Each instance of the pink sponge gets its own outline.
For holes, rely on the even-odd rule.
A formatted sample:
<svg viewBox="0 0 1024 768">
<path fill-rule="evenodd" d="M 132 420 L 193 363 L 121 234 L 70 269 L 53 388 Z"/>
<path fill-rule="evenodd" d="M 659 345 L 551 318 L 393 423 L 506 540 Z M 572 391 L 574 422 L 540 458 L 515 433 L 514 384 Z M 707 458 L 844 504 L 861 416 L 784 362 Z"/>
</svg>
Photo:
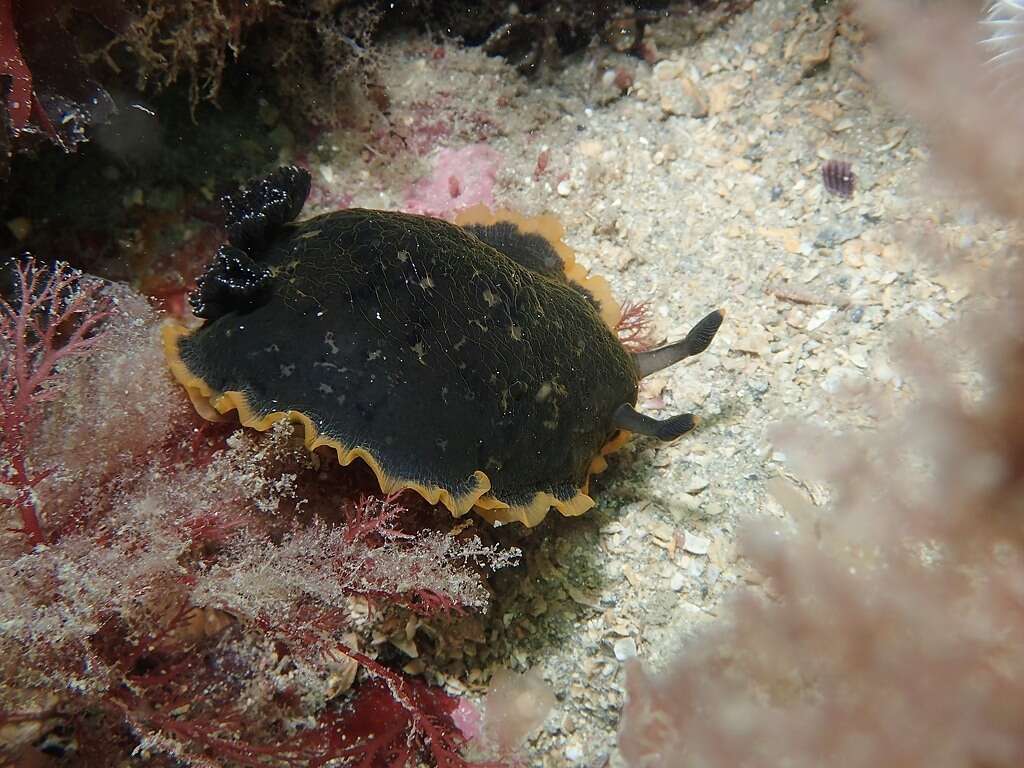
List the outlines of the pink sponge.
<svg viewBox="0 0 1024 768">
<path fill-rule="evenodd" d="M 411 184 L 405 193 L 404 209 L 409 212 L 426 214 L 450 219 L 456 211 L 480 203 L 492 208 L 494 203 L 493 188 L 500 163 L 500 155 L 486 144 L 473 144 L 457 150 L 442 149 L 436 158 L 433 171 L 428 175 Z"/>
</svg>

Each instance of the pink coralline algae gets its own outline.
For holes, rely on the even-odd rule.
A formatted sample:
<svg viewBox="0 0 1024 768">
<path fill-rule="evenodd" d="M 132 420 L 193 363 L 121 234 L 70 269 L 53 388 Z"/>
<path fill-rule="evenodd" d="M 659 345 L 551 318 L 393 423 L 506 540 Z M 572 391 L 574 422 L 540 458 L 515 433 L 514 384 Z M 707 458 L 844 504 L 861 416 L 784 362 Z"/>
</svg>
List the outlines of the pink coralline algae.
<svg viewBox="0 0 1024 768">
<path fill-rule="evenodd" d="M 411 184 L 405 193 L 404 211 L 430 215 L 451 219 L 456 211 L 479 203 L 494 208 L 493 189 L 500 163 L 500 155 L 486 144 L 473 144 L 457 150 L 445 149 L 440 151 L 430 174 Z"/>
</svg>

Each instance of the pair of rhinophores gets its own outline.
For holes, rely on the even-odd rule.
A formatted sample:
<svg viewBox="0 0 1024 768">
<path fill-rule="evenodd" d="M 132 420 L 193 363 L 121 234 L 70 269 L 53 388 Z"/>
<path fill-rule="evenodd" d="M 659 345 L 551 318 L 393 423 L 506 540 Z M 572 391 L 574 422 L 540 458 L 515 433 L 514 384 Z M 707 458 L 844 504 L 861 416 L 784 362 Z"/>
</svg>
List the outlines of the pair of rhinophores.
<svg viewBox="0 0 1024 768">
<path fill-rule="evenodd" d="M 331 446 L 343 466 L 360 457 L 373 469 L 384 493 L 410 488 L 458 516 L 474 509 L 487 520 L 537 525 L 552 506 L 567 515 L 578 515 L 594 505 L 587 493 L 589 476 L 607 467 L 603 457 L 623 444 L 631 432 L 671 441 L 694 428 L 698 419 L 687 413 L 660 421 L 635 411 L 640 379 L 706 349 L 724 319 L 720 310 L 708 314 L 680 341 L 649 352 L 627 352 L 613 330 L 620 313 L 603 279 L 585 276 L 550 219 L 528 220 L 509 213 L 473 209 L 453 223 L 425 216 L 361 209 L 340 210 L 297 222 L 310 188 L 310 174 L 301 168 L 286 167 L 223 199 L 228 242 L 220 247 L 189 301 L 204 323 L 195 329 L 169 322 L 163 334 L 170 367 L 202 416 L 214 419 L 236 409 L 243 425 L 264 431 L 281 418 L 304 424 L 306 447 Z"/>
</svg>

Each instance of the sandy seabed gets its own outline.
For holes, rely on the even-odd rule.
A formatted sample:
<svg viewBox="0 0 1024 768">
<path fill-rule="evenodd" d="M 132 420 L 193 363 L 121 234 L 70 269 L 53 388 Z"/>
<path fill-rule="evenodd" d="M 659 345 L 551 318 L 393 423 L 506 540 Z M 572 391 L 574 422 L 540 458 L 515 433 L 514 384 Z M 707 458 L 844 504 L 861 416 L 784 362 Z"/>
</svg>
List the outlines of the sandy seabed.
<svg viewBox="0 0 1024 768">
<path fill-rule="evenodd" d="M 723 599 L 738 588 L 758 588 L 759 580 L 737 553 L 737 532 L 746 521 L 786 515 L 770 491 L 783 486 L 821 504 L 828 493 L 793 476 L 771 438 L 773 425 L 797 420 L 830 430 L 876 427 L 913 396 L 890 359 L 890 343 L 904 335 L 941 328 L 960 315 L 975 289 L 966 273 L 920 254 L 967 246 L 980 266 L 1006 246 L 1007 233 L 952 198 L 924 192 L 927 156 L 918 133 L 890 107 L 864 73 L 862 34 L 833 7 L 814 13 L 805 0 L 762 0 L 694 44 L 683 44 L 669 21 L 653 29 L 658 60 L 652 65 L 630 56 L 591 51 L 574 60 L 549 85 L 525 80 L 501 61 L 450 45 L 432 56 L 420 40 L 394 44 L 384 51 L 382 79 L 392 100 L 390 118 L 414 131 L 435 121 L 448 126 L 438 145 L 455 149 L 483 142 L 495 153 L 494 202 L 525 213 L 554 212 L 581 261 L 609 280 L 619 300 L 651 303 L 655 340 L 678 339 L 707 311 L 724 306 L 728 319 L 708 352 L 644 381 L 639 408 L 658 417 L 692 410 L 704 419 L 701 429 L 670 445 L 635 439 L 595 484 L 596 509 L 577 521 L 549 521 L 536 532 L 547 539 L 530 555 L 531 584 L 495 607 L 516 640 L 493 653 L 450 664 L 454 679 L 494 663 L 536 668 L 560 695 L 557 707 L 528 750 L 528 765 L 620 765 L 615 734 L 623 700 L 624 660 L 636 656 L 654 669 L 685 650 L 688 634 L 717 615 Z M 312 168 L 316 185 L 344 190 L 355 207 L 408 208 L 408 179 L 429 175 L 439 156 L 437 147 L 405 161 L 358 164 L 331 160 L 329 137 L 322 148 L 326 161 Z M 822 182 L 822 164 L 829 160 L 849 160 L 857 180 L 852 197 L 830 194 Z"/>
</svg>

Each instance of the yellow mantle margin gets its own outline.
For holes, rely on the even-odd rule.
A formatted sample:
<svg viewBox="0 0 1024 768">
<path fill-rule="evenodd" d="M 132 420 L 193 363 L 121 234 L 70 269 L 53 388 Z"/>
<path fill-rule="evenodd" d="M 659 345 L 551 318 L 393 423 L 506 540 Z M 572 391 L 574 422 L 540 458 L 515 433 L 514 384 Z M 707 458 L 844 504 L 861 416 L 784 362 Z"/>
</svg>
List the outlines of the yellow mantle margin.
<svg viewBox="0 0 1024 768">
<path fill-rule="evenodd" d="M 293 410 L 275 412 L 260 417 L 248 404 L 245 394 L 239 391 L 218 392 L 189 370 L 180 356 L 178 340 L 191 333 L 190 329 L 177 321 L 166 321 L 162 328 L 164 351 L 171 371 L 175 378 L 186 390 L 191 401 L 199 414 L 210 421 L 221 421 L 227 413 L 235 409 L 243 426 L 266 432 L 277 421 L 286 420 L 303 425 L 305 447 L 311 451 L 326 445 L 334 450 L 341 465 L 346 466 L 358 458 L 367 464 L 375 475 L 383 493 L 392 494 L 406 489 L 415 491 L 430 504 L 442 504 L 457 518 L 473 510 L 490 522 L 520 522 L 530 528 L 539 524 L 552 506 L 565 516 L 578 516 L 594 506 L 594 501 L 587 493 L 590 475 L 604 471 L 607 467 L 605 456 L 621 447 L 629 438 L 628 432 L 618 432 L 593 460 L 583 486 L 572 499 L 563 501 L 546 492 L 538 492 L 527 505 L 514 505 L 501 501 L 490 492 L 491 484 L 487 475 L 479 469 L 473 473 L 475 484 L 472 490 L 460 496 L 438 487 L 424 485 L 414 480 L 389 475 L 369 451 L 361 447 L 349 447 L 340 442 L 320 435 L 310 418 L 302 412 Z"/>
</svg>

